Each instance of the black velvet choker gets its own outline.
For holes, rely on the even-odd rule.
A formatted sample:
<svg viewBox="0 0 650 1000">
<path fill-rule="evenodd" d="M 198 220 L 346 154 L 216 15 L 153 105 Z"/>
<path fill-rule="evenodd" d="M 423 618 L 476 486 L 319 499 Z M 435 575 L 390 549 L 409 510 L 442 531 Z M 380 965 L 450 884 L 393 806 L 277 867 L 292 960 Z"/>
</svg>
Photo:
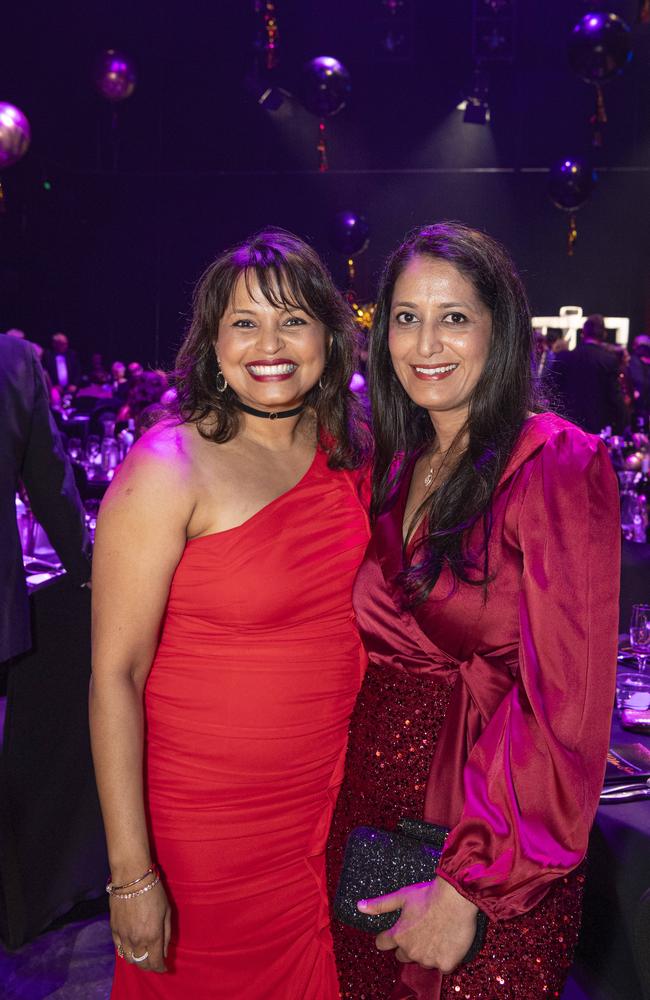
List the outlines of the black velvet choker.
<svg viewBox="0 0 650 1000">
<path fill-rule="evenodd" d="M 236 402 L 237 407 L 248 414 L 258 417 L 272 420 L 297 416 L 306 408 L 304 403 L 299 406 L 289 410 L 283 411 L 261 411 L 245 404 L 238 399 Z"/>
</svg>

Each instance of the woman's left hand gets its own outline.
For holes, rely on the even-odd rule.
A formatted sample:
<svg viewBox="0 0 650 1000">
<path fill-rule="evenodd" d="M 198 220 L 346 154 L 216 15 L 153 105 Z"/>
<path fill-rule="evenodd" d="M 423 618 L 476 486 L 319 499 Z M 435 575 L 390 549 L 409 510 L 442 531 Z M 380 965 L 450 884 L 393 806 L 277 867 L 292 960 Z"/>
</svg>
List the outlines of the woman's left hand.
<svg viewBox="0 0 650 1000">
<path fill-rule="evenodd" d="M 437 879 L 431 882 L 412 885 L 387 895 L 359 902 L 358 907 L 362 913 L 379 914 L 401 909 L 401 915 L 393 927 L 377 936 L 375 945 L 381 951 L 396 949 L 395 957 L 401 962 L 415 962 L 425 968 L 437 968 L 444 974 L 449 974 L 458 966 L 470 948 L 475 936 L 478 908 L 462 896 L 444 879 Z"/>
</svg>

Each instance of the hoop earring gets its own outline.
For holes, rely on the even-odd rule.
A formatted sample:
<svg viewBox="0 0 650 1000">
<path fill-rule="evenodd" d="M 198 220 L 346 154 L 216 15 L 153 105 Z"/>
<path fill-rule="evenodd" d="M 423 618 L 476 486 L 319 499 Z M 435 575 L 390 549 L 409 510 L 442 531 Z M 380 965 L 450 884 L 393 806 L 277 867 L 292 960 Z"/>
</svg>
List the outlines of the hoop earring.
<svg viewBox="0 0 650 1000">
<path fill-rule="evenodd" d="M 218 393 L 223 394 L 228 386 L 228 383 L 223 373 L 219 367 L 219 369 L 215 381 L 215 387 Z M 220 379 L 222 384 L 218 384 Z"/>
</svg>

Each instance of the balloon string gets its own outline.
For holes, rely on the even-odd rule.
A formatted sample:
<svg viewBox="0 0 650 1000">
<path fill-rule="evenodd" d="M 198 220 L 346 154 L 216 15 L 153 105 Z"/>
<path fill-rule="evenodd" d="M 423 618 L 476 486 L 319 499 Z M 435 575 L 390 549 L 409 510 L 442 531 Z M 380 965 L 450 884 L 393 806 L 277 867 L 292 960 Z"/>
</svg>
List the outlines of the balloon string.
<svg viewBox="0 0 650 1000">
<path fill-rule="evenodd" d="M 321 120 L 319 124 L 319 140 L 317 144 L 319 172 L 328 172 L 328 167 L 327 148 L 325 131 L 326 129 L 325 122 Z"/>
<path fill-rule="evenodd" d="M 354 261 L 352 257 L 347 259 L 348 273 L 348 287 L 351 291 L 354 287 L 354 283 L 356 278 L 356 273 Z"/>
<path fill-rule="evenodd" d="M 592 145 L 595 147 L 601 147 L 603 143 L 603 127 L 608 122 L 603 91 L 601 85 L 595 84 L 596 94 L 596 101 L 594 114 L 590 117 L 590 124 L 593 130 Z"/>
<path fill-rule="evenodd" d="M 569 218 L 568 237 L 567 255 L 571 258 L 574 254 L 574 246 L 578 235 L 577 228 L 576 217 L 574 213 L 571 213 Z"/>
</svg>

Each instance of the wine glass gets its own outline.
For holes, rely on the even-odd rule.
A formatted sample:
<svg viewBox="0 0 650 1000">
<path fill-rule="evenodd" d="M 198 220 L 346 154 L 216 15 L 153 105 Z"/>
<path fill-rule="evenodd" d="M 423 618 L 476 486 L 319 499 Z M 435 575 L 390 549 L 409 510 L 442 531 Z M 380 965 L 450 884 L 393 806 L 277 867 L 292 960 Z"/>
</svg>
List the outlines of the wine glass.
<svg viewBox="0 0 650 1000">
<path fill-rule="evenodd" d="M 630 623 L 630 643 L 637 660 L 639 671 L 645 672 L 647 659 L 650 655 L 650 605 L 644 604 L 635 604 L 632 608 Z"/>
</svg>

